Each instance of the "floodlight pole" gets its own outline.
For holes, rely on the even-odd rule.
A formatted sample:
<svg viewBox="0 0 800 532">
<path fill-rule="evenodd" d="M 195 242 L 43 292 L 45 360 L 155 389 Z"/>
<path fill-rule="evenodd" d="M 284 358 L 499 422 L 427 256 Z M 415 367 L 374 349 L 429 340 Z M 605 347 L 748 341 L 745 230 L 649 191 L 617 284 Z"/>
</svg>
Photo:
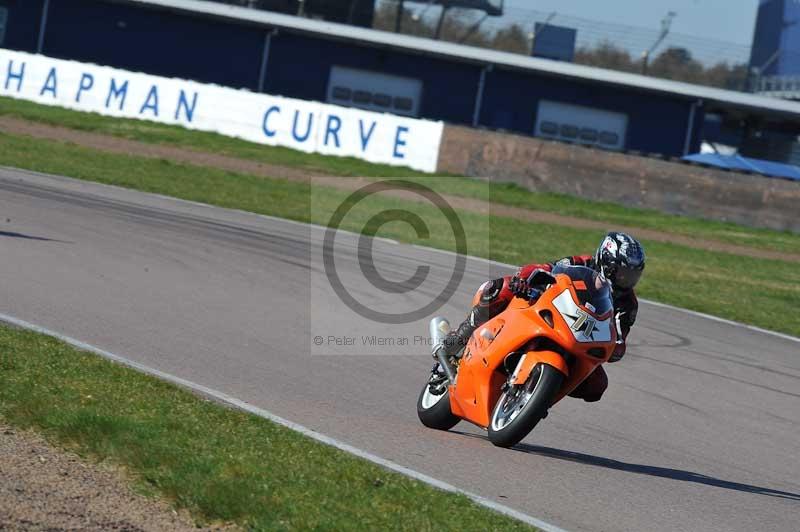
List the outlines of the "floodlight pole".
<svg viewBox="0 0 800 532">
<path fill-rule="evenodd" d="M 459 44 L 463 44 L 468 38 L 474 34 L 488 17 L 488 13 L 485 13 L 482 18 L 481 18 L 468 29 L 465 33 L 459 40 Z"/>
<path fill-rule="evenodd" d="M 439 40 L 443 26 L 444 20 L 446 16 L 447 11 L 449 10 L 449 6 L 443 4 L 442 9 L 437 25 L 435 32 L 434 39 Z"/>
<path fill-rule="evenodd" d="M 37 45 L 37 53 L 39 54 L 43 53 L 43 49 L 45 36 L 50 8 L 50 0 L 45 0 L 43 5 L 38 38 Z"/>
<path fill-rule="evenodd" d="M 395 33 L 400 33 L 402 25 L 402 20 L 404 9 L 404 0 L 398 0 L 397 5 L 396 15 L 395 28 Z"/>
<path fill-rule="evenodd" d="M 661 33 L 656 41 L 648 50 L 643 53 L 642 60 L 642 65 L 641 74 L 647 74 L 649 57 L 652 53 L 663 41 L 669 33 L 672 21 L 676 15 L 676 12 L 670 10 L 661 22 Z"/>
</svg>

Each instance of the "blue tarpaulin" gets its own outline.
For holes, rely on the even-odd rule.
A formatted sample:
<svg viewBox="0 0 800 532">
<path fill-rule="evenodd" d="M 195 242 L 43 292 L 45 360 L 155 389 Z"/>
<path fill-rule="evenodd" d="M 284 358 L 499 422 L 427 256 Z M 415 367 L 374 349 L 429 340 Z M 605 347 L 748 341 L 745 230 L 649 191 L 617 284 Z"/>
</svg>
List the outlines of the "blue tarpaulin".
<svg viewBox="0 0 800 532">
<path fill-rule="evenodd" d="M 800 167 L 792 165 L 757 159 L 748 158 L 737 155 L 722 155 L 714 153 L 703 153 L 684 156 L 683 160 L 694 162 L 730 170 L 747 171 L 756 173 L 771 177 L 776 177 L 794 180 L 800 180 Z"/>
</svg>

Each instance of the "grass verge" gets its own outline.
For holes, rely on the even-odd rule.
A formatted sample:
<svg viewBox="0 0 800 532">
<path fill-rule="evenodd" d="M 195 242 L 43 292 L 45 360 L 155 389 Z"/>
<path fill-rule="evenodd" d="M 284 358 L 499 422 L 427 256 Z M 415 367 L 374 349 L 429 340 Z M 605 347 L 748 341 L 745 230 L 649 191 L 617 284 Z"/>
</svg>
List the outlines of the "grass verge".
<svg viewBox="0 0 800 532">
<path fill-rule="evenodd" d="M 179 127 L 138 120 L 121 119 L 42 105 L 0 96 L 0 115 L 12 117 L 154 144 L 164 144 L 333 175 L 373 177 L 402 177 L 421 181 L 438 191 L 465 197 L 484 197 L 486 184 L 475 179 L 461 178 L 450 181 L 446 188 L 427 175 L 409 169 L 369 163 L 358 159 L 333 157 L 304 153 L 284 148 L 265 146 L 212 133 L 192 131 Z M 607 223 L 613 226 L 637 227 L 762 249 L 796 253 L 800 246 L 800 234 L 747 227 L 741 225 L 666 214 L 655 210 L 628 208 L 611 203 L 590 201 L 560 194 L 531 192 L 514 184 L 491 184 L 490 198 L 493 203 L 573 216 Z"/>
<path fill-rule="evenodd" d="M 256 530 L 531 530 L 526 525 L 481 507 L 459 495 L 445 493 L 308 438 L 257 416 L 229 409 L 167 383 L 90 354 L 43 335 L 0 325 L 0 416 L 14 426 L 39 430 L 50 440 L 92 461 L 110 462 L 128 472 L 139 492 L 166 498 L 177 507 L 188 509 L 199 523 L 225 522 Z"/>
<path fill-rule="evenodd" d="M 344 201 L 349 192 L 296 182 L 269 179 L 207 168 L 101 152 L 62 143 L 0 134 L 0 164 L 63 175 L 301 221 L 326 224 L 332 211 Z M 795 264 L 779 261 L 768 261 L 643 240 L 649 255 L 648 269 L 638 291 L 642 296 L 666 303 L 800 336 L 800 316 L 794 311 L 800 296 L 800 273 Z M 543 260 L 593 250 L 603 233 L 460 211 L 459 216 L 470 237 L 470 254 L 510 263 Z M 373 195 L 365 203 L 381 209 L 398 208 L 419 213 L 424 220 L 438 223 L 431 226 L 429 238 L 420 238 L 408 224 L 386 224 L 377 234 L 402 241 L 453 250 L 452 232 L 427 204 Z M 368 214 L 348 216 L 341 228 L 362 231 Z M 316 204 L 311 208 L 312 196 Z"/>
</svg>

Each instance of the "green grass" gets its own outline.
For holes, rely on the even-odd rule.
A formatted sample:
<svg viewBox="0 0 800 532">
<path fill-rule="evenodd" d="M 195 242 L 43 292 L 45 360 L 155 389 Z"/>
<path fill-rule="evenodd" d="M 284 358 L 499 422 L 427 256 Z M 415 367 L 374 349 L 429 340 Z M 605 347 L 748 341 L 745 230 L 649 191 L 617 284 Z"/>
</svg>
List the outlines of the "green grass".
<svg viewBox="0 0 800 532">
<path fill-rule="evenodd" d="M 529 192 L 514 184 L 498 184 L 492 187 L 491 200 L 494 204 L 514 206 L 605 222 L 612 225 L 649 229 L 706 240 L 711 240 L 760 249 L 794 253 L 800 252 L 800 234 L 790 232 L 748 227 L 736 224 L 669 214 L 650 209 L 630 208 L 607 202 L 591 201 L 562 194 Z"/>
<path fill-rule="evenodd" d="M 0 134 L 0 164 L 64 175 L 207 203 L 302 221 L 327 224 L 331 213 L 348 195 L 346 191 L 281 180 L 276 180 L 163 161 L 105 153 L 61 143 Z M 795 310 L 800 298 L 800 271 L 794 263 L 762 260 L 644 240 L 650 261 L 639 291 L 643 297 L 800 336 L 800 315 Z M 460 212 L 459 216 L 467 231 L 471 254 L 510 263 L 544 260 L 593 250 L 603 232 L 524 222 L 499 216 L 487 216 L 472 212 Z M 425 203 L 373 196 L 346 218 L 342 228 L 359 231 L 375 209 L 400 208 L 417 213 L 430 224 L 430 238 L 419 238 L 407 224 L 386 224 L 377 234 L 404 241 L 446 249 L 454 248 L 451 233 L 444 219 Z M 449 178 L 438 178 L 437 183 L 447 186 Z M 484 187 L 484 198 L 490 192 Z"/>
<path fill-rule="evenodd" d="M 155 144 L 163 144 L 188 148 L 332 175 L 374 177 L 402 177 L 426 183 L 437 191 L 465 197 L 485 197 L 486 183 L 474 179 L 460 178 L 447 181 L 447 185 L 441 184 L 427 175 L 404 168 L 374 164 L 356 159 L 307 154 L 285 148 L 264 146 L 212 133 L 192 131 L 183 128 L 144 121 L 120 119 L 47 106 L 0 96 L 0 115 L 13 117 Z M 610 203 L 590 201 L 560 194 L 531 192 L 514 184 L 491 184 L 489 197 L 499 211 L 502 204 L 546 212 L 556 213 L 605 222 L 610 225 L 637 227 L 768 250 L 798 253 L 800 249 L 800 235 L 795 233 L 751 228 L 740 225 L 667 214 L 653 210 L 629 208 Z"/>
<path fill-rule="evenodd" d="M 0 326 L 0 417 L 15 426 L 40 431 L 50 440 L 90 460 L 113 464 L 128 472 L 139 492 L 164 497 L 177 507 L 188 509 L 199 523 L 230 522 L 255 530 L 530 530 L 527 526 L 483 508 L 458 495 L 447 494 L 310 439 L 264 419 L 210 402 L 172 385 L 76 349 L 47 336 Z"/>
</svg>

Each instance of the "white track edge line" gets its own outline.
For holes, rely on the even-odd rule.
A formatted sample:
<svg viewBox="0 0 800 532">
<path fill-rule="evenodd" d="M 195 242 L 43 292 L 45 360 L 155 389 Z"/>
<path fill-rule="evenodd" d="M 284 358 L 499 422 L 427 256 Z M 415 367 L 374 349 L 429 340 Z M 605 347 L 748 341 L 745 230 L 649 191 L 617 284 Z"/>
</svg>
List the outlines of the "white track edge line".
<svg viewBox="0 0 800 532">
<path fill-rule="evenodd" d="M 641 301 L 654 306 L 682 312 L 695 316 L 737 327 L 744 328 L 752 331 L 774 336 L 786 340 L 800 343 L 800 338 L 786 334 L 739 322 L 707 314 L 700 312 L 673 306 L 663 303 L 645 299 L 639 299 Z"/>
<path fill-rule="evenodd" d="M 113 185 L 44 173 L 4 166 L 0 166 L 0 169 L 26 173 L 56 180 L 66 180 L 100 187 L 104 187 L 147 195 L 174 202 L 214 209 L 221 209 L 291 225 L 299 225 L 323 231 L 329 229 L 323 225 L 299 221 L 237 209 L 222 207 L 195 201 Z M 704 313 L 646 299 L 640 297 L 639 301 L 658 307 L 680 312 L 737 327 L 799 343 L 800 338 L 786 334 L 723 318 Z M 467 255 L 469 259 L 486 263 L 492 265 L 514 269 L 519 267 L 481 257 Z M 414 244 L 409 244 L 411 247 L 455 256 L 456 252 Z M 360 237 L 362 233 L 339 229 L 336 231 Z M 372 237 L 392 244 L 398 244 L 398 241 L 382 237 Z"/>
<path fill-rule="evenodd" d="M 239 409 L 266 419 L 297 432 L 316 441 L 336 448 L 390 470 L 422 482 L 440 490 L 465 496 L 477 504 L 540 529 L 546 532 L 567 532 L 561 528 L 481 496 L 461 489 L 455 486 L 378 456 L 283 418 L 263 409 L 250 404 L 224 393 L 136 362 L 60 333 L 0 312 L 0 321 L 55 338 L 81 350 L 87 351 L 162 380 L 197 392 Z"/>
</svg>

